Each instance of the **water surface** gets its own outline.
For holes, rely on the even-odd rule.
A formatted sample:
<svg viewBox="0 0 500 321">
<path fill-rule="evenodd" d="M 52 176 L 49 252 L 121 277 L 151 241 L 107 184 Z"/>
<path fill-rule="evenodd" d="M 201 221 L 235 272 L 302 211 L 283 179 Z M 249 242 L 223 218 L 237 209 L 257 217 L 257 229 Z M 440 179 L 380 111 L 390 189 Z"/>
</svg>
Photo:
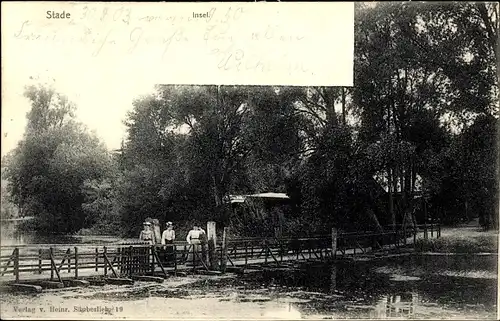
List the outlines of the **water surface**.
<svg viewBox="0 0 500 321">
<path fill-rule="evenodd" d="M 334 264 L 306 264 L 294 269 L 270 269 L 245 275 L 239 278 L 198 282 L 185 287 L 214 293 L 215 288 L 220 296 L 229 293 L 247 294 L 258 293 L 265 296 L 259 300 L 278 300 L 289 297 L 303 300 L 292 304 L 302 315 L 338 318 L 386 318 L 390 317 L 409 318 L 496 318 L 497 282 L 497 256 L 437 256 L 421 255 L 362 262 L 338 262 Z"/>
<path fill-rule="evenodd" d="M 2 299 L 2 313 L 16 317 L 23 317 L 14 313 L 11 306 L 15 304 L 32 307 L 60 305 L 65 306 L 76 304 L 91 305 L 101 304 L 119 306 L 124 308 L 119 317 L 147 318 L 160 316 L 164 318 L 253 319 L 262 318 L 266 319 L 281 318 L 287 319 L 310 318 L 320 319 L 343 318 L 373 318 L 462 319 L 496 319 L 497 301 L 497 255 L 414 255 L 403 257 L 360 262 L 346 261 L 331 264 L 304 263 L 285 269 L 267 269 L 242 275 L 227 275 L 223 277 L 191 276 L 184 278 L 173 278 L 162 284 L 139 282 L 129 287 L 110 286 L 42 293 L 37 295 L 6 294 Z M 2 245 L 28 244 L 113 243 L 127 240 L 114 237 L 87 236 L 83 237 L 52 235 L 2 234 Z M 67 318 L 90 318 L 90 314 L 66 314 Z M 37 313 L 39 317 L 53 316 Z"/>
</svg>

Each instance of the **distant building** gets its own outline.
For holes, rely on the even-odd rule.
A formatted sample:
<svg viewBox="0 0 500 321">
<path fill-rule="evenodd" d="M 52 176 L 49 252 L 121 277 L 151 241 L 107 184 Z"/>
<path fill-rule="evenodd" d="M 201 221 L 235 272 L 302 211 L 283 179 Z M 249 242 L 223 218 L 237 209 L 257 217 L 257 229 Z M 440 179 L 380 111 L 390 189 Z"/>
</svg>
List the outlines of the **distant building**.
<svg viewBox="0 0 500 321">
<path fill-rule="evenodd" d="M 243 223 L 244 226 L 248 227 L 249 231 L 258 229 L 258 233 L 263 234 L 278 236 L 282 235 L 286 217 L 290 211 L 290 198 L 286 193 L 267 192 L 263 193 L 242 195 L 228 195 L 224 200 L 225 204 L 230 206 L 232 218 Z"/>
</svg>

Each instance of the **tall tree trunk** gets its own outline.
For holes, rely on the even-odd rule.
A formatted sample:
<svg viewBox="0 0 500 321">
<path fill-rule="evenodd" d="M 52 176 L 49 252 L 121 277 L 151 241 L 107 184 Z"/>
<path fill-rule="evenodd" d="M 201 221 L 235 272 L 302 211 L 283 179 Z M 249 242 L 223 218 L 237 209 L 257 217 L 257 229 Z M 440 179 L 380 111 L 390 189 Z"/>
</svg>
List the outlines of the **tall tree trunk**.
<svg viewBox="0 0 500 321">
<path fill-rule="evenodd" d="M 335 111 L 335 104 L 336 94 L 335 92 L 336 88 L 334 87 L 323 87 L 323 96 L 325 100 L 326 112 L 326 118 L 328 126 L 335 126 L 338 122 Z"/>
<path fill-rule="evenodd" d="M 395 221 L 397 225 L 400 212 L 399 214 L 399 199 L 397 196 L 398 194 L 398 175 L 399 171 L 397 165 L 394 165 L 393 169 L 392 170 L 392 181 L 393 189 L 392 187 L 393 201 L 393 206 Z"/>
<path fill-rule="evenodd" d="M 495 17 L 489 15 L 488 10 L 487 3 L 478 3 L 477 6 L 478 11 L 481 18 L 483 20 L 489 45 L 494 53 L 496 59 L 497 85 L 500 90 L 500 42 L 498 39 L 498 31 L 500 27 L 500 5 L 492 3 L 489 5 L 492 5 L 495 12 Z"/>
<path fill-rule="evenodd" d="M 407 226 L 408 214 L 409 207 L 408 209 L 408 197 L 407 188 L 408 182 L 407 184 L 408 169 L 406 168 L 403 169 L 403 165 L 401 168 L 400 182 L 401 188 L 400 199 L 400 206 L 402 214 L 402 229 L 406 230 Z"/>
<path fill-rule="evenodd" d="M 342 97 L 341 96 L 342 109 L 342 123 L 345 127 L 346 123 L 346 91 L 345 87 L 342 87 L 342 93 L 341 91 Z"/>
<path fill-rule="evenodd" d="M 465 216 L 468 222 L 470 219 L 469 220 L 468 209 L 468 203 L 466 199 L 464 206 L 465 208 Z"/>
<path fill-rule="evenodd" d="M 388 193 L 389 211 L 391 219 L 391 223 L 393 231 L 397 230 L 396 229 L 396 219 L 394 211 L 393 187 L 392 184 L 393 184 L 392 179 L 393 181 L 392 174 L 393 176 L 392 170 L 389 166 L 388 171 Z"/>
<path fill-rule="evenodd" d="M 417 226 L 416 211 L 417 210 L 413 209 L 411 215 L 413 227 L 416 229 Z"/>
<path fill-rule="evenodd" d="M 383 232 L 383 228 L 380 223 L 375 213 L 372 209 L 368 207 L 366 211 L 371 221 L 374 225 L 377 232 Z"/>
<path fill-rule="evenodd" d="M 411 192 L 414 196 L 416 185 L 417 174 L 414 162 L 412 160 L 412 173 L 411 188 Z"/>
<path fill-rule="evenodd" d="M 222 198 L 220 195 L 219 190 L 217 186 L 217 183 L 215 175 L 212 175 L 212 181 L 213 195 L 215 203 L 215 205 L 218 209 L 221 206 L 222 202 Z"/>
</svg>

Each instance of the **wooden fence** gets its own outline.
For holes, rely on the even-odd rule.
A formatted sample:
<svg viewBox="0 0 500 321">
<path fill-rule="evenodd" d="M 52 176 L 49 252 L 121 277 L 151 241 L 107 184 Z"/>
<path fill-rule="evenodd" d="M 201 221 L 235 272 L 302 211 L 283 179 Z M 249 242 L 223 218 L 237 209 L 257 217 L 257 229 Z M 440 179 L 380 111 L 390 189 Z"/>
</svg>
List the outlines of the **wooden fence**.
<svg viewBox="0 0 500 321">
<path fill-rule="evenodd" d="M 44 277 L 62 282 L 63 278 L 79 278 L 98 275 L 113 277 L 141 275 L 160 275 L 166 278 L 169 273 L 177 274 L 178 270 L 200 269 L 210 271 L 226 271 L 228 266 L 246 266 L 250 264 L 275 264 L 279 265 L 283 262 L 313 259 L 320 260 L 337 257 L 362 255 L 379 251 L 397 250 L 406 245 L 416 243 L 417 235 L 423 232 L 423 237 L 440 237 L 441 231 L 439 224 L 417 226 L 406 231 L 338 233 L 334 228 L 331 234 L 312 237 L 246 238 L 230 239 L 226 236 L 219 242 L 196 247 L 179 241 L 167 246 L 149 245 L 144 243 L 96 245 L 88 244 L 39 244 L 19 246 L 2 246 L 0 258 L 0 281 L 15 279 L 16 282 Z"/>
</svg>

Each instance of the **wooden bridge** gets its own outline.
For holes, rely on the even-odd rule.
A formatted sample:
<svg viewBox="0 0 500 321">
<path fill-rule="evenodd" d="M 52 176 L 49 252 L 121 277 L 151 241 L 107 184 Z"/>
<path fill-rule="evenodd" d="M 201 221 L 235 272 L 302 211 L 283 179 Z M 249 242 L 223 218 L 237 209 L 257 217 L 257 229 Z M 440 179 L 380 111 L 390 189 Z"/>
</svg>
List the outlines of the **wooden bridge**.
<svg viewBox="0 0 500 321">
<path fill-rule="evenodd" d="M 333 228 L 331 234 L 312 237 L 254 238 L 228 239 L 228 228 L 224 228 L 224 235 L 221 242 L 214 242 L 210 240 L 206 246 L 197 248 L 184 242 L 176 242 L 170 246 L 152 245 L 143 243 L 98 245 L 92 244 L 36 244 L 17 246 L 2 246 L 0 260 L 0 282 L 24 287 L 45 280 L 58 287 L 70 284 L 83 284 L 87 282 L 81 280 L 105 280 L 109 283 L 132 282 L 136 280 L 144 280 L 161 281 L 171 275 L 184 275 L 188 272 L 211 274 L 219 274 L 229 271 L 242 270 L 259 266 L 279 266 L 299 261 L 312 260 L 329 260 L 334 258 L 377 256 L 399 253 L 403 249 L 411 249 L 415 246 L 417 238 L 440 237 L 441 231 L 439 224 L 419 225 L 407 231 L 339 233 Z"/>
</svg>

